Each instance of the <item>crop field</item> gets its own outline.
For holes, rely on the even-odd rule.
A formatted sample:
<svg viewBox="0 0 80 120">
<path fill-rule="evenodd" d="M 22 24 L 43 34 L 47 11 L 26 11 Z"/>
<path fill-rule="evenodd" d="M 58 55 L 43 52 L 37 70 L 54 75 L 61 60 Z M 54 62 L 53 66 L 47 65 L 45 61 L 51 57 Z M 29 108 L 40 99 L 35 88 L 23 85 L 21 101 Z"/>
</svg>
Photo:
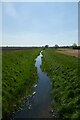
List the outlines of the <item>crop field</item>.
<svg viewBox="0 0 80 120">
<path fill-rule="evenodd" d="M 80 50 L 68 49 L 58 49 L 57 52 L 68 55 L 78 57 L 80 57 Z"/>
<path fill-rule="evenodd" d="M 41 49 L 34 48 L 36 49 L 20 50 L 10 50 L 12 51 L 8 50 L 9 51 L 5 50 L 4 50 L 2 54 L 2 100 L 3 104 L 2 105 L 3 119 L 7 119 L 12 111 L 14 111 L 21 102 L 33 92 L 33 87 L 32 87 L 37 81 L 37 69 L 35 67 L 35 59 L 39 53 Z"/>
<path fill-rule="evenodd" d="M 53 110 L 58 114 L 60 118 L 71 118 L 69 119 L 73 118 L 80 119 L 80 63 L 79 65 L 80 61 L 80 58 L 76 57 L 73 57 L 68 55 L 62 54 L 58 52 L 53 48 L 48 48 L 43 51 L 43 63 L 42 67 L 43 71 L 45 71 L 47 73 L 51 80 L 52 86 L 51 94 L 52 104 Z"/>
</svg>

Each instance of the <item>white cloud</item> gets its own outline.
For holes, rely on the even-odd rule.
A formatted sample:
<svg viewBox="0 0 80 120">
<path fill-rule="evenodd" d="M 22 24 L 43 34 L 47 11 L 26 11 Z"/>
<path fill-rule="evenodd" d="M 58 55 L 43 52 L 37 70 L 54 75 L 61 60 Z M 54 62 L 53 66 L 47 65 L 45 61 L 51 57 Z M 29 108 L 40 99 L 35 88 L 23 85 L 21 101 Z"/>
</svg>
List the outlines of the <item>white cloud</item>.
<svg viewBox="0 0 80 120">
<path fill-rule="evenodd" d="M 49 34 L 45 35 L 47 34 L 33 33 L 34 32 L 30 33 L 29 32 L 27 33 L 23 32 L 16 35 L 6 34 L 3 35 L 3 44 L 1 45 L 6 46 L 8 45 L 9 47 L 9 45 L 12 46 L 45 46 L 43 45 L 47 44 L 51 46 L 54 46 L 55 44 L 62 45 L 72 45 L 73 43 L 77 43 L 78 45 L 78 31 L 76 30 L 72 31 L 70 31 L 62 33 L 58 33 L 55 35 L 47 35 Z"/>
<path fill-rule="evenodd" d="M 63 45 L 72 45 L 74 43 L 78 44 L 78 30 L 75 30 L 71 31 L 64 31 L 62 34 L 62 32 L 57 34 L 53 36 L 53 39 L 58 43 L 56 44 Z"/>
<path fill-rule="evenodd" d="M 5 5 L 6 9 L 6 13 L 11 16 L 14 17 L 16 17 L 17 13 L 15 8 L 12 2 L 8 3 L 6 3 L 6 7 Z"/>
</svg>

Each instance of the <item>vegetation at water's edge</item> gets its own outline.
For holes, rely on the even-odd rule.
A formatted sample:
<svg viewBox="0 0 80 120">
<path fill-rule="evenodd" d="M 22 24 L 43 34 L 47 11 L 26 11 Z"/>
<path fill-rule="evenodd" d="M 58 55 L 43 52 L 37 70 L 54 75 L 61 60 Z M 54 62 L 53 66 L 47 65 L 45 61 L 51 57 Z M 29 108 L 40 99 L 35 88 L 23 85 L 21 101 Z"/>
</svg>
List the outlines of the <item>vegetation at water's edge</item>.
<svg viewBox="0 0 80 120">
<path fill-rule="evenodd" d="M 2 103 L 3 103 L 2 107 L 3 119 L 7 119 L 8 118 L 9 120 L 9 116 L 10 112 L 14 111 L 16 108 L 25 98 L 26 97 L 32 93 L 33 89 L 33 83 L 34 85 L 37 81 L 37 71 L 34 64 L 35 63 L 35 59 L 39 53 L 40 51 L 40 49 L 31 49 L 27 50 L 23 50 L 9 51 L 3 51 L 2 58 Z"/>
<path fill-rule="evenodd" d="M 60 118 L 62 117 L 63 118 L 71 118 L 69 119 L 73 118 L 80 119 L 80 69 L 79 71 L 80 67 L 80 58 L 77 58 L 61 54 L 62 53 L 57 53 L 55 49 L 51 48 L 48 48 L 44 50 L 43 55 L 43 60 L 42 69 L 47 73 L 51 80 L 52 84 L 52 89 L 51 93 L 52 103 L 53 110 L 54 110 L 58 113 Z"/>
<path fill-rule="evenodd" d="M 0 120 L 2 117 L 2 51 L 0 49 Z"/>
</svg>

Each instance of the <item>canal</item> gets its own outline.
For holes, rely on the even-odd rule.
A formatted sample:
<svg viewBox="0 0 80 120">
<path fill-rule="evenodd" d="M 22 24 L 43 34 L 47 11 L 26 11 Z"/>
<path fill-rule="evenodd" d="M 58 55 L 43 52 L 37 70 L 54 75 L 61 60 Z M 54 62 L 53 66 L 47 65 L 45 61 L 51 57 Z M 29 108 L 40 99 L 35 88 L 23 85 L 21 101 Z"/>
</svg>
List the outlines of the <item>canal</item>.
<svg viewBox="0 0 80 120">
<path fill-rule="evenodd" d="M 42 52 L 44 51 L 41 51 L 39 55 L 40 56 L 37 56 L 35 64 L 36 69 L 37 67 L 38 80 L 37 84 L 36 84 L 33 86 L 35 91 L 34 91 L 33 95 L 28 98 L 30 99 L 28 99 L 21 105 L 19 109 L 15 114 L 14 119 L 19 118 L 52 118 L 51 102 L 51 97 L 50 93 L 51 89 L 51 84 L 49 79 L 46 73 L 42 71 L 41 67 L 42 61 L 41 57 L 42 58 L 43 57 Z"/>
</svg>

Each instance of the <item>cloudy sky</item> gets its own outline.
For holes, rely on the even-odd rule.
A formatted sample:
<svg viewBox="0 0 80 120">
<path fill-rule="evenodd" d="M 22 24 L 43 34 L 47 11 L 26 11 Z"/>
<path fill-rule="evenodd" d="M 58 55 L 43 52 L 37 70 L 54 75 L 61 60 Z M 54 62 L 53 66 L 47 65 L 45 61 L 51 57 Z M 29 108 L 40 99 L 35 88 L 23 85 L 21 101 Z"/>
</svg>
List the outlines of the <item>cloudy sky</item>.
<svg viewBox="0 0 80 120">
<path fill-rule="evenodd" d="M 47 3 L 42 2 L 42 3 L 37 2 L 39 3 L 32 2 L 34 3 L 24 2 L 9 2 L 5 3 L 6 2 L 2 3 L 2 31 L 3 35 L 2 42 L 3 46 L 43 46 L 46 44 L 53 46 L 56 44 L 61 45 L 71 45 L 74 43 L 78 43 L 78 4 L 77 2 L 60 2 Z"/>
</svg>

